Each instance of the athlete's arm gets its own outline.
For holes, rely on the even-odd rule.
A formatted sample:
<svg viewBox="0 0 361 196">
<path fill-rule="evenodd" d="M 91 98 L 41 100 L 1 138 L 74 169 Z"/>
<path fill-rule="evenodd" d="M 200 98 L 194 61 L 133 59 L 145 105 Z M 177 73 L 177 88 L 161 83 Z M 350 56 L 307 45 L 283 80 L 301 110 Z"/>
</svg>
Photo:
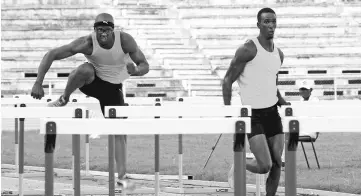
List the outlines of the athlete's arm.
<svg viewBox="0 0 361 196">
<path fill-rule="evenodd" d="M 247 62 L 251 61 L 255 56 L 256 54 L 256 49 L 253 42 L 246 42 L 244 45 L 238 48 L 234 56 L 226 73 L 222 82 L 222 91 L 224 103 L 225 105 L 229 105 L 231 104 L 232 92 L 232 85 L 243 72 Z"/>
<path fill-rule="evenodd" d="M 284 99 L 280 93 L 278 88 L 277 87 L 277 91 L 278 103 L 276 104 L 281 105 L 290 105 L 290 103 L 284 100 Z M 284 56 L 283 52 L 279 49 L 278 49 L 281 61 L 281 65 L 283 64 Z M 276 84 L 278 84 L 278 73 L 276 79 Z"/>
<path fill-rule="evenodd" d="M 143 53 L 139 48 L 136 42 L 133 37 L 129 34 L 126 33 L 122 33 L 121 38 L 122 42 L 122 46 L 124 53 L 129 53 L 129 55 L 130 57 L 137 66 L 135 68 L 134 73 L 131 74 L 131 76 L 142 76 L 148 73 L 149 71 L 149 65 Z"/>
<path fill-rule="evenodd" d="M 86 54 L 89 50 L 89 49 L 92 43 L 92 40 L 90 36 L 85 36 L 83 37 L 77 38 L 77 39 L 68 44 L 52 49 L 46 53 L 41 62 L 38 69 L 38 75 L 36 81 L 36 83 L 42 84 L 45 76 L 51 66 L 52 62 L 55 60 L 59 60 L 67 58 L 74 55 L 78 53 L 81 53 Z"/>
</svg>

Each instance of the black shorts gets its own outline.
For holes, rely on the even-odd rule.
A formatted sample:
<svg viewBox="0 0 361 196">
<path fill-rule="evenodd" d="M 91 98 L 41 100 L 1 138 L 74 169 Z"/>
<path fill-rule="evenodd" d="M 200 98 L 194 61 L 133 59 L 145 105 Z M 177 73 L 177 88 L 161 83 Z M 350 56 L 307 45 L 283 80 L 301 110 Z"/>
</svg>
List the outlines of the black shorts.
<svg viewBox="0 0 361 196">
<path fill-rule="evenodd" d="M 122 84 L 116 84 L 110 83 L 101 79 L 95 75 L 94 81 L 92 83 L 85 85 L 79 89 L 81 92 L 88 96 L 93 97 L 99 100 L 101 109 L 104 116 L 105 105 L 106 106 L 123 106 L 124 104 L 124 99 L 122 91 Z"/>
<path fill-rule="evenodd" d="M 283 127 L 281 118 L 278 112 L 277 104 L 273 106 L 268 108 L 258 109 L 252 109 L 251 124 L 251 129 L 252 129 L 250 134 L 248 134 L 248 139 L 256 135 L 263 134 L 268 138 L 272 137 L 278 134 L 283 134 Z"/>
</svg>

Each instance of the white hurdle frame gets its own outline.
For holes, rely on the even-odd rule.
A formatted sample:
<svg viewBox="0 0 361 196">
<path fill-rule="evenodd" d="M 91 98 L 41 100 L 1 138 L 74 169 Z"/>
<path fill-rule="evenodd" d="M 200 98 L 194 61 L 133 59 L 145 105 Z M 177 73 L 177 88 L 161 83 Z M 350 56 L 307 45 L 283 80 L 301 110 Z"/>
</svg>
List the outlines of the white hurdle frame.
<svg viewBox="0 0 361 196">
<path fill-rule="evenodd" d="M 127 107 L 121 106 L 110 107 L 106 106 L 106 119 L 79 119 L 71 119 L 67 120 L 54 118 L 41 119 L 41 134 L 51 134 L 53 130 L 58 134 L 71 134 L 75 132 L 79 134 L 86 134 L 90 131 L 94 134 L 108 134 L 109 144 L 109 195 L 114 195 L 114 134 L 129 135 L 142 135 L 149 134 L 153 135 L 168 134 L 201 134 L 230 133 L 235 134 L 235 129 L 237 132 L 236 136 L 238 143 L 234 146 L 235 154 L 235 164 L 245 164 L 244 138 L 245 134 L 250 132 L 250 119 L 247 117 L 239 117 L 241 108 L 250 108 L 246 106 L 189 106 L 185 107 L 173 106 L 162 107 L 156 106 L 138 106 L 134 107 L 130 106 Z M 235 170 L 236 176 L 245 176 L 241 179 L 235 179 L 245 184 L 239 188 L 235 188 L 235 192 L 239 196 L 246 196 L 245 171 L 245 166 L 239 167 Z M 120 130 L 104 129 L 105 124 L 109 127 L 131 127 L 131 132 L 124 128 Z M 160 189 L 158 176 L 155 186 L 155 195 L 158 196 Z M 147 117 L 150 119 L 125 119 L 121 117 L 133 117 L 137 118 L 142 117 Z M 156 168 L 159 168 L 159 153 L 156 152 Z M 46 190 L 47 195 L 51 195 L 53 192 L 51 185 Z M 49 161 L 50 164 L 45 164 L 49 167 L 51 166 L 51 161 Z M 121 118 L 119 121 L 112 118 Z M 49 179 L 53 176 L 46 175 Z M 199 117 L 211 117 L 209 118 L 197 118 Z M 153 119 L 160 116 L 160 119 Z M 243 145 L 242 142 L 242 136 L 239 135 L 243 135 Z M 82 127 L 81 131 L 78 127 Z M 178 118 L 180 116 L 185 118 Z M 224 118 L 228 116 L 231 118 Z M 52 180 L 45 180 L 50 182 Z"/>
<path fill-rule="evenodd" d="M 11 106 L 17 107 L 23 104 L 27 104 L 25 105 L 31 104 L 31 107 L 35 106 L 42 107 L 46 107 L 48 103 L 57 99 L 60 95 L 48 95 L 44 96 L 41 100 L 34 99 L 29 95 L 13 95 L 13 98 L 1 98 L 1 105 L 6 107 Z M 129 105 L 133 106 L 138 105 L 153 105 L 156 103 L 162 103 L 162 97 L 130 97 L 125 98 L 125 102 Z M 83 103 L 90 104 L 99 105 L 99 101 L 94 98 L 78 95 L 76 96 L 72 96 L 67 106 L 65 107 L 74 107 L 80 104 L 85 104 Z M 19 150 L 19 144 L 18 139 L 19 141 L 18 131 L 19 119 L 15 117 L 15 128 L 14 133 L 15 139 L 14 138 L 15 147 L 15 161 L 16 171 L 18 174 Z M 88 176 L 91 174 L 89 173 L 90 167 L 90 161 L 89 159 L 90 155 L 89 148 L 90 150 L 89 137 L 88 133 L 85 137 L 85 175 Z M 86 118 L 89 118 L 89 109 L 86 112 Z"/>
<path fill-rule="evenodd" d="M 19 177 L 19 196 L 23 196 L 24 194 L 23 188 L 24 170 L 24 131 L 25 127 L 24 124 L 25 118 L 67 118 L 82 118 L 85 114 L 81 111 L 86 111 L 81 107 L 68 107 L 56 108 L 56 109 L 48 107 L 28 107 L 27 108 L 25 104 L 21 104 L 20 107 L 2 107 L 2 113 L 1 118 L 19 118 L 20 123 L 19 130 L 19 151 L 18 155 L 19 165 L 18 171 Z M 80 138 L 73 134 L 73 143 L 76 139 L 80 144 Z M 78 147 L 80 151 L 80 146 L 76 146 L 72 149 Z M 80 163 L 74 163 L 74 165 L 80 165 Z M 74 160 L 80 162 L 80 158 L 78 160 Z M 77 187 L 74 187 L 74 192 Z M 79 111 L 76 114 L 75 111 Z M 53 172 L 50 174 L 53 175 Z M 78 186 L 80 187 L 80 183 Z M 80 157 L 80 152 L 79 155 Z M 74 182 L 75 184 L 75 179 Z"/>
</svg>

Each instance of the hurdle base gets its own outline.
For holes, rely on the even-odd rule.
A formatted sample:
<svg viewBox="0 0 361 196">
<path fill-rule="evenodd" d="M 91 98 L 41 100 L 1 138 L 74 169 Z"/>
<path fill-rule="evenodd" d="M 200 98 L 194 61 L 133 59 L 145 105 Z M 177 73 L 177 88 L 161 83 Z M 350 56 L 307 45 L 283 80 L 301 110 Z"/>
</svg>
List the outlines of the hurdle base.
<svg viewBox="0 0 361 196">
<path fill-rule="evenodd" d="M 234 193 L 234 189 L 225 187 L 201 187 L 191 188 L 183 187 L 182 194 L 212 194 L 210 193 L 219 194 L 225 194 Z M 163 187 L 165 188 L 161 188 L 161 192 L 178 194 L 181 193 L 181 189 L 180 188 L 168 187 Z M 250 193 L 256 193 L 257 190 L 256 185 L 251 184 L 247 184 L 246 186 L 247 188 L 247 192 Z M 265 193 L 264 188 L 265 187 L 261 187 L 261 189 L 260 194 Z"/>
<path fill-rule="evenodd" d="M 81 191 L 81 195 L 109 195 L 109 191 L 107 188 L 101 189 L 93 188 L 89 190 L 83 188 Z M 138 188 L 140 189 L 136 189 L 133 191 L 126 191 L 126 194 L 129 195 L 148 194 L 153 194 L 155 193 L 154 188 Z M 23 190 L 24 196 L 44 196 L 44 190 L 25 190 L 24 192 Z M 59 191 L 61 192 L 54 193 L 54 196 L 61 196 L 72 195 L 74 190 L 68 189 L 64 190 Z M 12 196 L 19 195 L 19 192 L 16 190 L 2 190 L 1 193 L 2 196 L 6 195 L 8 196 Z M 120 195 L 122 194 L 122 190 L 116 188 L 115 193 L 115 195 Z"/>
<path fill-rule="evenodd" d="M 33 172 L 29 173 L 24 173 L 23 176 L 25 178 L 40 177 L 45 177 L 45 173 L 43 172 Z M 4 177 L 11 177 L 15 178 L 19 177 L 19 173 L 5 173 L 1 175 Z"/>
<path fill-rule="evenodd" d="M 43 190 L 24 190 L 23 192 L 23 196 L 44 196 L 44 192 L 46 191 Z M 17 190 L 2 190 L 1 192 L 1 196 L 17 196 L 19 195 L 19 191 Z M 55 193 L 54 192 L 54 196 L 66 196 L 65 194 Z"/>
</svg>

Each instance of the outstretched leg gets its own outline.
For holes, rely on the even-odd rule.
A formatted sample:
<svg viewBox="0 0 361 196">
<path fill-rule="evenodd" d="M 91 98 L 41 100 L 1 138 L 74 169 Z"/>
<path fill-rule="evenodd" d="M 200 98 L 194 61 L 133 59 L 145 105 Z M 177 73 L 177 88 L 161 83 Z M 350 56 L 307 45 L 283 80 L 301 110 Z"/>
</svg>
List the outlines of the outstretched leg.
<svg viewBox="0 0 361 196">
<path fill-rule="evenodd" d="M 73 70 L 69 75 L 68 81 L 64 92 L 63 95 L 65 99 L 69 99 L 70 95 L 77 89 L 85 85 L 89 84 L 94 80 L 95 76 L 95 72 L 93 66 L 89 63 L 85 63 L 81 65 L 77 68 L 78 69 Z"/>
<path fill-rule="evenodd" d="M 59 107 L 64 106 L 68 103 L 70 96 L 75 90 L 93 82 L 95 78 L 95 74 L 93 66 L 89 63 L 84 63 L 78 67 L 69 74 L 68 81 L 65 89 L 63 95 L 59 96 L 61 97 L 55 101 L 48 104 L 48 106 L 53 107 Z"/>
</svg>

